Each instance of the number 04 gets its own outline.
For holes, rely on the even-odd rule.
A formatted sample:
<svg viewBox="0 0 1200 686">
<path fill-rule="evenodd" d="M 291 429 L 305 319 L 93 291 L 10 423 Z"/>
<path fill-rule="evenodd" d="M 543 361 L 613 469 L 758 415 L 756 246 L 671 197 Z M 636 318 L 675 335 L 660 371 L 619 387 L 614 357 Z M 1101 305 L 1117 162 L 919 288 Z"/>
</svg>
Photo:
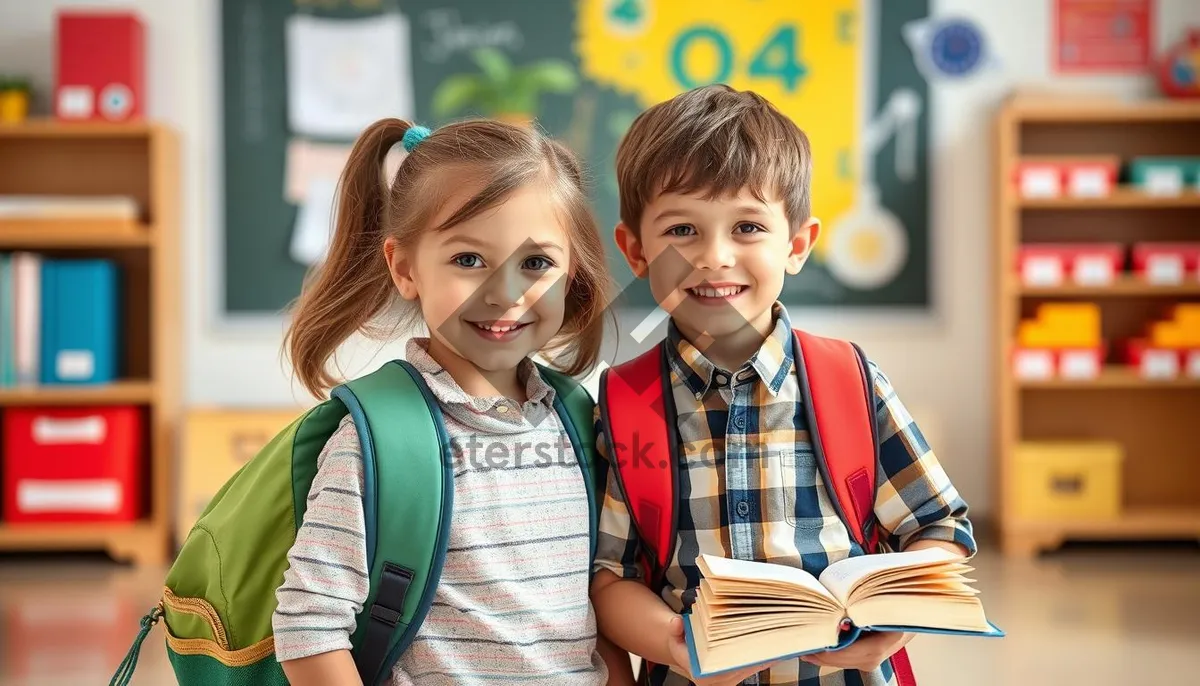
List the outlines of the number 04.
<svg viewBox="0 0 1200 686">
<path fill-rule="evenodd" d="M 723 30 L 711 26 L 697 26 L 682 32 L 673 43 L 670 55 L 672 74 L 676 81 L 686 89 L 727 81 L 734 69 L 734 51 L 730 39 Z M 794 92 L 809 71 L 798 58 L 798 49 L 800 29 L 794 25 L 783 25 L 776 29 L 754 54 L 749 63 L 747 73 L 750 78 L 778 78 L 787 92 Z M 701 76 L 690 73 L 686 66 L 686 57 L 696 42 L 708 42 L 717 53 L 717 64 L 713 74 Z"/>
</svg>

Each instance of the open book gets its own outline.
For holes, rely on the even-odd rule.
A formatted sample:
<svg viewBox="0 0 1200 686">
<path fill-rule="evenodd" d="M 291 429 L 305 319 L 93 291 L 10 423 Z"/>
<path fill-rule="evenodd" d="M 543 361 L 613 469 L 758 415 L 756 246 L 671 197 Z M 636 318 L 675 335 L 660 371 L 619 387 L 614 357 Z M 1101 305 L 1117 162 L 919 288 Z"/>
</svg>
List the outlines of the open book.
<svg viewBox="0 0 1200 686">
<path fill-rule="evenodd" d="M 691 655 L 691 670 L 695 676 L 706 676 L 747 666 L 848 646 L 864 631 L 894 631 L 992 636 L 1005 635 L 988 621 L 968 573 L 973 569 L 960 557 L 941 549 L 934 548 L 917 551 L 859 556 L 833 563 L 817 578 L 800 569 L 783 565 L 725 559 L 702 554 L 698 563 L 703 578 L 690 614 L 684 614 L 685 636 Z"/>
</svg>

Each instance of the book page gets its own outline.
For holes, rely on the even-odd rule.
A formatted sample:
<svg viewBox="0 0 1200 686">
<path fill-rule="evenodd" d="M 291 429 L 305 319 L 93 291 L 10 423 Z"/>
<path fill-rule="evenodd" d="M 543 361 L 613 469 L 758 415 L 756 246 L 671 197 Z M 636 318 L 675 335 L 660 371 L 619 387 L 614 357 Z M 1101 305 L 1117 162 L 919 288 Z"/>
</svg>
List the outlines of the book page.
<svg viewBox="0 0 1200 686">
<path fill-rule="evenodd" d="M 830 565 L 821 575 L 819 581 L 844 606 L 855 587 L 873 575 L 906 568 L 915 568 L 940 565 L 960 560 L 959 556 L 939 548 L 930 548 L 917 551 L 868 555 L 849 558 Z"/>
<path fill-rule="evenodd" d="M 756 582 L 760 584 L 776 584 L 790 586 L 810 591 L 824 597 L 833 598 L 829 590 L 810 574 L 801 569 L 782 565 L 730 559 L 701 554 L 699 561 L 701 572 L 714 588 L 720 585 L 720 580 L 739 582 Z"/>
</svg>

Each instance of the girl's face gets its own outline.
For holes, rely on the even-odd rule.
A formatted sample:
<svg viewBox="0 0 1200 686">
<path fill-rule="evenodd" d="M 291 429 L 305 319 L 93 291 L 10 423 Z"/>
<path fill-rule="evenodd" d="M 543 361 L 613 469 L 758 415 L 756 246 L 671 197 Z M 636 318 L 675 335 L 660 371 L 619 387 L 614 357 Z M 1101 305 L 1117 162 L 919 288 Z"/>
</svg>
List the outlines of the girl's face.
<svg viewBox="0 0 1200 686">
<path fill-rule="evenodd" d="M 503 203 L 443 232 L 424 234 L 408 254 L 389 249 L 388 259 L 396 285 L 405 299 L 418 301 L 431 335 L 431 349 L 444 347 L 485 374 L 512 372 L 523 358 L 543 348 L 563 325 L 569 269 L 568 233 L 546 188 L 535 184 L 517 190 Z M 447 219 L 479 189 L 463 187 L 432 222 L 435 226 Z"/>
</svg>

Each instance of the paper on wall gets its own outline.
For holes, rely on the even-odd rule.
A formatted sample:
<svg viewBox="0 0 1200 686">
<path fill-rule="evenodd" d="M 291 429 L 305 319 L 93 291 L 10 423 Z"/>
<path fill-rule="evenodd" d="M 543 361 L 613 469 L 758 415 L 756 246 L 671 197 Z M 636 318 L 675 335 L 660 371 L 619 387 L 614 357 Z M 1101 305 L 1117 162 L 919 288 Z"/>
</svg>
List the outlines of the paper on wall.
<svg viewBox="0 0 1200 686">
<path fill-rule="evenodd" d="M 335 216 L 335 197 L 337 182 L 336 177 L 322 176 L 315 176 L 308 183 L 304 199 L 297 214 L 290 247 L 290 252 L 292 259 L 307 266 L 312 266 L 323 260 L 328 250 Z"/>
<path fill-rule="evenodd" d="M 312 180 L 319 177 L 339 179 L 353 147 L 349 145 L 326 143 L 316 143 L 302 139 L 295 138 L 289 141 L 286 153 L 286 163 L 283 193 L 286 201 L 294 205 L 303 205 Z M 402 146 L 395 146 L 385 161 L 386 180 L 391 181 L 404 155 Z"/>
<path fill-rule="evenodd" d="M 294 132 L 315 137 L 354 138 L 367 126 L 380 118 L 393 117 L 412 119 L 414 115 L 409 22 L 399 12 L 394 12 L 361 19 L 330 19 L 295 13 L 287 21 L 287 79 L 289 123 Z"/>
</svg>

